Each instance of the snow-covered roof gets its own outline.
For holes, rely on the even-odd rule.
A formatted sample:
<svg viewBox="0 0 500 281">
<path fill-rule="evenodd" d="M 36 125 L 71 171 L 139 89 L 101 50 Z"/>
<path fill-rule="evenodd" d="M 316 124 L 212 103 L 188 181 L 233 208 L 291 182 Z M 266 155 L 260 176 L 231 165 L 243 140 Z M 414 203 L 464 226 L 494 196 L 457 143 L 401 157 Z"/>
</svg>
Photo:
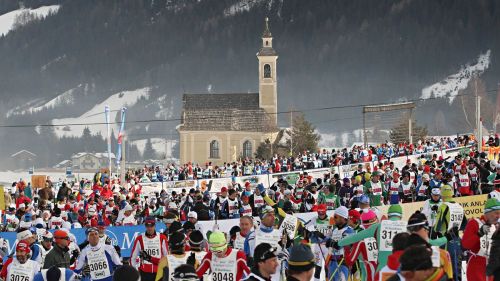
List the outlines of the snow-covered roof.
<svg viewBox="0 0 500 281">
<path fill-rule="evenodd" d="M 71 158 L 79 158 L 87 155 L 91 155 L 98 158 L 108 158 L 108 153 L 95 153 L 82 152 L 74 154 Z M 111 157 L 112 159 L 116 159 L 116 157 L 114 153 L 111 153 Z"/>
<path fill-rule="evenodd" d="M 16 157 L 24 153 L 26 153 L 34 157 L 38 156 L 37 155 L 29 151 L 25 150 L 21 150 L 21 151 L 15 153 L 11 155 L 12 159 L 14 157 Z"/>
</svg>

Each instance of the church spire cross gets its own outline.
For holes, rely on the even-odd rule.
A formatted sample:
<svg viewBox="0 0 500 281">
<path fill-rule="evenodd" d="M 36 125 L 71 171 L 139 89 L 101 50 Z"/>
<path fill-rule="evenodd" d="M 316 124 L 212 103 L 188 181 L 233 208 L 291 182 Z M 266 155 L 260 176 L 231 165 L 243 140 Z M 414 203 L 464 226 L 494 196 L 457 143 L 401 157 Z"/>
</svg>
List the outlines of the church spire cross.
<svg viewBox="0 0 500 281">
<path fill-rule="evenodd" d="M 265 38 L 271 38 L 272 36 L 272 35 L 269 28 L 269 19 L 267 16 L 265 19 L 265 27 L 262 37 Z"/>
</svg>

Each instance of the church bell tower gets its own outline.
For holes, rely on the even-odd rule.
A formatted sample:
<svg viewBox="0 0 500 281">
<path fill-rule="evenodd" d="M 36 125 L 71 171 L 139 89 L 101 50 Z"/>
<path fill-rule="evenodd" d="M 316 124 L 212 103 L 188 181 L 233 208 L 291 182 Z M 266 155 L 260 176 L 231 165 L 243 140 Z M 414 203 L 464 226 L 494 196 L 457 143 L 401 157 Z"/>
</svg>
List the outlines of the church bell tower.
<svg viewBox="0 0 500 281">
<path fill-rule="evenodd" d="M 272 46 L 272 35 L 269 28 L 269 20 L 266 16 L 265 23 L 265 28 L 262 37 L 262 46 L 260 50 L 257 54 L 259 65 L 259 102 L 260 108 L 264 109 L 270 116 L 271 120 L 271 125 L 273 128 L 277 128 L 277 72 L 276 68 L 278 55 Z"/>
</svg>

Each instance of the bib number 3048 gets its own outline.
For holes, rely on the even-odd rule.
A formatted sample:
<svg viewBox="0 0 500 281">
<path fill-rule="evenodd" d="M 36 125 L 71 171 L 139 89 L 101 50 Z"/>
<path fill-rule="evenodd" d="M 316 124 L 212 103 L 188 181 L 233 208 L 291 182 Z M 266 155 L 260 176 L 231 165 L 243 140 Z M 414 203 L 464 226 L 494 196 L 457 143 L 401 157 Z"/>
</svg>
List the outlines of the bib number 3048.
<svg viewBox="0 0 500 281">
<path fill-rule="evenodd" d="M 224 272 L 226 273 L 220 272 L 214 272 L 212 275 L 212 281 L 235 281 L 233 274 L 234 273 L 230 273 Z"/>
</svg>

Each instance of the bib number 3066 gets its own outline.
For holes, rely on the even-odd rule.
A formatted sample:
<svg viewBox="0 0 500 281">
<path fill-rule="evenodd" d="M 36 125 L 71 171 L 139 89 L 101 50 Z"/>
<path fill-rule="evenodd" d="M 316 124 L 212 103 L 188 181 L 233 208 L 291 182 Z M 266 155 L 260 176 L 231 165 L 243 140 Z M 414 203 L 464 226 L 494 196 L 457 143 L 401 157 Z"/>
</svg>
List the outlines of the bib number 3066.
<svg viewBox="0 0 500 281">
<path fill-rule="evenodd" d="M 235 281 L 234 278 L 233 273 L 214 272 L 212 275 L 212 281 Z"/>
</svg>

